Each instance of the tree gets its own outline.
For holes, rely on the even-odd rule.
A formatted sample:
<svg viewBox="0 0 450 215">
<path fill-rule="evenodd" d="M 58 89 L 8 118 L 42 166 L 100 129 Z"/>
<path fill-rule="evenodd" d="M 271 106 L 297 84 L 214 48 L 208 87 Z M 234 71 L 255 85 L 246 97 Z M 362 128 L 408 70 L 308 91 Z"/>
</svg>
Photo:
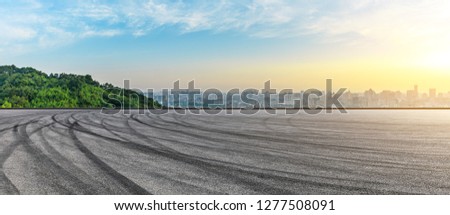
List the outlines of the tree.
<svg viewBox="0 0 450 215">
<path fill-rule="evenodd" d="M 1 107 L 1 108 L 5 108 L 3 109 L 8 108 L 12 108 L 12 104 L 6 100 Z"/>
<path fill-rule="evenodd" d="M 101 85 L 89 75 L 61 74 L 57 74 L 53 73 L 49 75 L 30 67 L 24 68 L 18 68 L 15 66 L 0 66 L 0 105 L 3 100 L 2 107 L 25 108 L 83 108 L 122 107 L 121 103 L 124 102 L 124 107 L 138 108 L 147 107 L 159 107 L 160 105 L 152 99 L 130 90 L 125 90 L 108 83 Z M 113 93 L 112 97 L 107 93 Z"/>
<path fill-rule="evenodd" d="M 41 108 L 72 108 L 76 107 L 76 99 L 71 98 L 68 91 L 58 87 L 59 88 L 54 88 L 44 89 L 40 91 L 37 95 L 37 97 L 33 99 L 32 103 L 32 107 Z"/>
</svg>

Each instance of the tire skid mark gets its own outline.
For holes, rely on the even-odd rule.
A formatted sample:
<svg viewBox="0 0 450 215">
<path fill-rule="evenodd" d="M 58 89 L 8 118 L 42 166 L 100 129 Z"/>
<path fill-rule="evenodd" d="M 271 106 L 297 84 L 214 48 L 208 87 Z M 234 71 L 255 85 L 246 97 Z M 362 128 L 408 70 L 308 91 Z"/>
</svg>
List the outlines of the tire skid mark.
<svg viewBox="0 0 450 215">
<path fill-rule="evenodd" d="M 113 190 L 112 188 L 117 188 L 115 187 L 117 186 L 112 187 L 106 186 L 94 179 L 95 181 L 95 186 L 100 186 L 106 190 L 107 191 L 102 191 L 97 194 L 99 194 L 103 195 L 107 194 L 125 194 L 121 192 L 119 193 L 118 192 Z M 95 163 L 94 162 L 95 167 L 100 170 L 103 174 L 102 173 L 102 176 L 106 176 L 107 178 L 107 180 L 117 181 L 109 175 L 108 174 L 104 175 L 105 173 L 105 171 L 101 168 Z M 52 131 L 58 134 L 63 136 L 67 136 L 68 131 L 66 130 L 63 132 L 56 129 L 52 130 Z M 84 157 L 85 157 L 90 161 L 88 162 L 93 162 L 92 160 L 87 157 L 86 156 L 83 151 L 80 151 L 78 147 L 76 145 L 72 146 L 81 153 L 82 153 Z M 71 140 L 72 142 L 74 141 L 72 140 Z M 122 185 L 121 188 L 123 188 Z M 76 130 L 75 128 L 74 130 Z M 91 175 L 90 177 L 92 177 Z M 120 185 L 119 183 L 118 185 Z"/>
<path fill-rule="evenodd" d="M 132 194 L 146 195 L 151 194 L 146 190 L 115 170 L 110 166 L 104 162 L 92 152 L 79 140 L 74 131 L 81 131 L 85 129 L 79 125 L 77 121 L 74 122 L 70 123 L 68 132 L 70 136 L 74 143 L 81 152 L 99 168 L 116 181 Z"/>
<path fill-rule="evenodd" d="M 279 153 L 279 151 L 272 148 L 262 146 L 254 144 L 251 145 L 253 146 L 247 146 L 239 145 L 240 149 L 244 149 L 244 148 L 250 152 L 256 152 L 261 153 L 272 152 Z M 164 130 L 164 131 L 169 130 L 177 134 L 182 133 L 186 135 L 191 135 L 189 134 L 179 130 L 169 129 L 164 128 L 166 127 L 161 127 L 157 126 L 144 122 L 136 117 L 134 117 L 134 120 L 136 120 L 142 124 L 146 125 L 146 126 L 159 129 Z M 197 147 L 206 148 L 210 150 L 220 151 L 224 149 L 228 151 L 230 151 L 241 152 L 241 151 L 233 149 L 222 147 L 214 147 L 202 146 L 191 144 L 188 142 L 179 142 L 182 144 L 186 144 L 191 145 Z M 334 167 L 329 166 L 329 167 L 320 166 L 316 166 L 316 167 L 327 170 L 331 170 L 338 171 L 346 173 L 353 173 L 356 171 L 348 171 L 340 168 Z M 328 159 L 327 157 L 318 155 L 312 153 L 302 152 L 301 155 L 306 155 L 311 157 L 316 157 L 320 156 L 321 158 Z M 212 139 L 211 142 L 214 143 L 214 140 L 217 141 L 216 139 Z M 309 167 L 315 166 L 314 164 L 310 164 Z M 229 163 L 227 164 L 236 165 L 233 163 Z M 167 140 L 170 141 L 175 142 L 175 140 Z M 209 138 L 205 136 L 205 140 Z M 276 170 L 269 170 L 272 171 L 278 171 Z M 261 151 L 262 148 L 265 151 Z M 251 168 L 256 168 L 254 167 L 248 167 Z M 297 174 L 295 173 L 289 173 L 292 174 Z M 287 172 L 282 172 L 285 173 Z M 314 176 L 317 177 L 319 176 Z"/>
<path fill-rule="evenodd" d="M 243 151 L 222 147 L 206 146 L 202 146 L 196 145 L 189 143 L 189 141 L 185 142 L 181 142 L 176 140 L 162 139 L 166 141 L 176 142 L 180 144 L 185 144 L 197 147 L 204 148 L 211 150 L 214 150 L 219 152 L 224 150 L 222 149 L 224 149 L 228 151 L 237 152 L 241 152 Z M 136 117 L 135 116 L 134 120 L 138 120 L 138 122 L 152 128 L 155 128 L 160 129 L 165 131 L 166 130 L 164 127 L 160 127 L 149 124 L 140 120 Z M 239 146 L 241 149 L 244 148 L 250 152 L 257 152 L 261 153 L 261 151 L 254 147 L 250 147 L 246 146 L 244 147 L 241 145 Z M 277 152 L 279 151 L 274 150 L 271 148 L 256 146 L 256 147 L 264 149 L 266 151 Z M 338 168 L 328 167 L 324 167 L 320 166 L 320 168 L 324 168 L 330 170 L 339 170 L 345 172 L 344 170 Z M 282 172 L 278 170 L 269 170 L 284 174 L 296 174 L 298 173 L 286 172 Z M 304 152 L 301 154 L 304 155 L 315 156 L 315 154 L 312 154 Z M 223 163 L 230 165 L 237 165 L 234 163 L 219 161 Z M 177 130 L 177 131 L 170 130 L 177 133 L 181 133 Z M 254 167 L 246 166 L 249 168 L 256 168 Z M 206 158 L 201 158 L 204 159 Z"/>
<path fill-rule="evenodd" d="M 17 124 L 13 127 L 4 129 L 4 131 L 12 130 L 16 138 L 23 138 L 13 142 L 18 145 L 23 143 L 30 145 L 31 149 L 25 148 L 28 153 L 42 164 L 50 161 L 41 161 L 40 159 L 58 162 L 57 166 L 45 165 L 43 174 L 50 174 L 54 172 L 59 172 L 58 163 L 61 169 L 72 169 L 72 163 L 49 144 L 44 132 L 47 128 L 62 136 L 67 136 L 70 141 L 71 146 L 78 150 L 97 168 L 106 173 L 106 177 L 133 194 L 150 194 L 146 190 L 125 176 L 119 173 L 86 147 L 87 142 L 78 135 L 83 134 L 102 140 L 109 141 L 118 146 L 149 155 L 156 155 L 197 168 L 199 172 L 209 173 L 225 179 L 234 184 L 241 185 L 243 189 L 265 194 L 298 194 L 298 190 L 290 190 L 289 187 L 300 188 L 305 187 L 315 190 L 329 190 L 329 192 L 346 193 L 389 194 L 407 194 L 409 193 L 375 188 L 377 184 L 390 184 L 381 182 L 352 179 L 337 178 L 265 168 L 236 163 L 218 159 L 212 159 L 181 152 L 171 147 L 163 142 L 191 145 L 204 149 L 222 151 L 219 147 L 224 145 L 222 140 L 226 139 L 218 124 L 211 127 L 199 125 L 199 121 L 192 119 L 194 123 L 184 122 L 190 117 L 167 116 L 173 119 L 168 118 L 157 120 L 149 117 L 151 121 L 140 119 L 137 115 L 109 118 L 112 116 L 99 116 L 91 112 L 64 113 L 51 116 L 52 122 L 48 124 L 38 125 L 38 129 L 27 129 L 28 124 L 39 124 L 39 120 L 31 120 L 26 123 Z M 314 159 L 321 155 L 326 158 L 325 154 L 320 154 L 320 150 L 339 150 L 334 148 L 326 148 L 327 145 L 322 143 L 311 145 L 298 141 L 302 139 L 291 140 L 296 143 L 285 142 L 283 138 L 269 139 L 265 138 L 272 130 L 262 135 L 255 135 L 265 142 L 272 142 L 274 147 L 299 144 L 294 151 L 300 152 L 299 156 L 307 153 L 311 156 L 305 165 L 315 165 Z M 241 138 L 226 141 L 240 143 L 239 148 L 262 154 L 267 150 L 263 145 L 242 142 L 243 139 L 256 139 L 251 135 L 243 134 L 234 130 L 225 131 L 226 135 Z M 197 188 L 207 190 L 196 185 L 192 185 L 182 180 L 172 179 L 162 172 L 151 172 L 152 176 L 156 177 L 160 180 L 170 181 L 176 186 L 189 186 L 193 189 Z M 357 164 L 362 162 L 370 165 L 371 160 L 334 156 L 330 161 L 350 162 Z M 212 144 L 198 145 L 173 138 L 170 134 L 180 137 L 186 136 L 201 140 L 200 142 Z M 153 133 L 148 135 L 143 133 L 144 129 L 137 124 L 141 124 L 155 132 L 161 131 L 168 132 L 168 138 L 163 138 Z M 36 135 L 45 141 L 39 143 L 50 156 L 46 158 L 40 147 L 35 146 L 29 136 Z M 401 168 L 393 165 L 402 165 L 394 161 L 386 161 L 378 167 Z M 300 151 L 304 146 L 314 146 L 316 155 L 309 150 Z M 332 166 L 326 164 L 315 167 L 323 171 Z M 343 172 L 347 169 L 340 167 L 327 170 Z M 73 177 L 83 177 L 81 172 L 74 171 Z M 367 151 L 360 153 L 378 153 L 364 147 Z M 62 193 L 68 193 L 68 190 L 58 187 Z M 60 183 L 43 185 L 57 187 Z M 354 151 L 358 150 L 344 149 L 339 145 L 340 150 Z M 126 134 L 137 138 L 127 138 Z M 121 127 L 113 126 L 117 122 Z M 284 158 L 277 154 L 275 158 Z M 214 189 L 209 193 L 218 193 Z M 390 157 L 393 153 L 386 152 Z M 188 132 L 192 130 L 202 132 Z M 63 125 L 58 128 L 54 125 Z M 90 130 L 91 127 L 99 130 Z M 296 129 L 302 128 L 296 125 Z M 275 152 L 275 148 L 269 148 Z M 325 181 L 316 179 L 328 179 Z M 345 184 L 340 182 L 351 182 Z M 109 134 L 115 135 L 112 138 Z M 52 171 L 47 169 L 57 169 Z M 303 160 L 295 160 L 299 162 Z M 408 170 L 412 169 L 404 167 Z M 59 175 L 67 175 L 63 173 Z M 89 186 L 85 184 L 81 186 Z"/>
<path fill-rule="evenodd" d="M 236 165 L 236 164 L 228 162 L 224 162 L 216 160 L 213 160 L 197 157 L 194 158 L 199 159 L 206 160 L 212 162 L 219 163 L 222 165 Z M 179 155 L 186 156 L 186 154 L 184 154 L 180 153 L 180 152 L 168 147 L 165 147 L 161 144 L 164 148 L 163 149 L 167 150 L 168 153 L 178 154 Z M 143 138 L 147 139 L 151 141 L 151 139 L 145 135 L 139 133 L 138 131 L 133 132 L 133 133 Z M 211 150 L 212 149 L 217 149 L 217 151 L 219 151 L 221 150 L 214 147 L 205 147 Z M 178 142 L 181 144 L 187 144 L 184 142 Z M 169 140 L 165 139 L 168 141 L 172 141 L 173 143 L 173 140 Z M 247 168 L 251 168 L 249 167 L 247 166 Z M 132 128 L 131 127 L 131 126 L 128 127 Z M 194 145 L 197 146 L 199 145 Z M 239 150 L 234 150 L 237 151 Z M 243 166 L 242 164 L 241 167 Z M 283 172 L 286 173 L 288 172 Z M 294 173 L 289 173 L 292 174 Z M 127 124 L 129 125 L 129 123 Z M 141 122 L 140 124 L 142 124 Z M 252 168 L 254 168 L 253 166 Z M 256 169 L 258 169 L 257 167 Z M 260 170 L 262 170 L 261 168 Z"/>
<path fill-rule="evenodd" d="M 186 122 L 168 121 L 161 118 L 166 124 L 176 125 L 182 127 L 186 129 L 195 130 L 201 130 L 202 132 L 219 133 L 223 135 L 226 135 L 234 137 L 240 137 L 249 139 L 258 140 L 265 142 L 275 142 L 288 143 L 294 144 L 298 143 L 294 140 L 290 139 L 278 138 L 274 138 L 270 136 L 258 135 L 247 134 L 234 131 L 219 130 L 215 130 L 210 127 L 197 125 L 198 124 L 188 123 Z M 205 138 L 205 136 L 193 134 L 190 135 L 195 136 L 200 136 L 201 138 Z M 181 132 L 188 133 L 190 132 L 178 131 Z M 214 140 L 217 141 L 217 139 Z"/>
<path fill-rule="evenodd" d="M 98 137 L 102 137 L 118 143 L 127 148 L 143 153 L 151 154 L 155 154 L 159 155 L 179 161 L 183 163 L 187 163 L 201 168 L 208 168 L 210 171 L 234 181 L 238 184 L 244 184 L 257 191 L 266 194 L 267 190 L 271 190 L 271 193 L 293 193 L 290 191 L 286 190 L 264 185 L 258 182 L 250 181 L 246 178 L 238 175 L 240 173 L 232 174 L 227 174 L 229 167 L 223 168 L 223 166 L 215 164 L 211 164 L 207 162 L 193 158 L 189 155 L 169 153 L 144 145 L 136 143 L 130 142 L 125 142 L 110 138 L 102 136 L 85 129 L 76 122 L 73 123 L 67 122 L 62 124 L 70 127 L 69 132 L 73 133 L 74 131 L 78 131 Z M 71 135 L 72 139 L 80 141 L 76 137 Z M 265 176 L 263 174 L 259 174 L 259 178 L 263 178 Z M 83 150 L 87 149 L 86 147 L 81 145 Z M 241 173 L 252 173 L 249 171 L 245 171 Z M 91 154 L 88 151 L 87 154 Z M 94 158 L 96 156 L 92 154 Z M 100 159 L 99 161 L 103 163 Z"/>
<path fill-rule="evenodd" d="M 150 142 L 154 145 L 158 146 L 161 150 L 165 150 L 177 153 L 179 152 L 156 141 L 154 140 L 160 138 L 152 137 L 150 138 L 149 136 L 142 134 L 132 127 L 129 122 L 131 118 L 127 117 L 114 117 L 121 121 L 123 127 L 116 127 L 105 122 L 108 118 L 104 117 L 100 119 L 103 129 L 108 130 L 113 130 L 120 133 L 127 133 L 131 132 L 132 134 L 137 136 Z M 221 194 L 216 191 L 210 190 L 205 188 L 187 183 L 186 182 L 174 179 L 160 173 L 152 172 L 152 176 L 164 179 L 165 181 L 169 181 L 184 187 L 192 187 L 192 188 L 205 190 L 211 194 Z M 118 134 L 111 132 L 116 136 L 122 139 L 123 137 Z M 136 144 L 129 141 L 123 141 L 132 144 Z M 93 118 L 98 116 L 93 114 Z M 115 129 L 111 129 L 112 126 Z"/>
<path fill-rule="evenodd" d="M 137 135 L 140 137 L 152 142 L 157 145 L 163 150 L 165 150 L 170 153 L 182 153 L 175 149 L 165 145 L 154 140 L 166 141 L 172 143 L 176 143 L 180 145 L 190 146 L 209 150 L 216 151 L 220 151 L 220 149 L 216 147 L 207 145 L 200 145 L 192 143 L 188 141 L 181 141 L 173 139 L 174 138 L 170 139 L 161 137 L 150 137 L 146 135 L 141 133 L 130 125 L 130 121 L 136 122 L 136 119 L 134 119 L 135 115 L 133 115 L 128 118 L 127 117 L 127 122 L 128 128 L 132 130 L 133 134 Z M 228 151 L 231 151 L 238 152 L 238 150 L 232 149 Z M 153 128 L 154 130 L 154 127 L 146 126 L 148 128 Z M 137 122 L 138 124 L 142 124 L 141 122 Z M 158 130 L 160 130 L 159 127 Z"/>
<path fill-rule="evenodd" d="M 10 179 L 8 178 L 4 172 L 4 164 L 13 153 L 20 144 L 16 139 L 18 138 L 14 136 L 15 140 L 13 142 L 6 146 L 4 150 L 0 153 L 0 181 L 4 181 L 4 187 L 7 194 L 20 194 L 20 192 Z M 18 127 L 21 126 L 26 126 L 32 123 L 36 120 L 32 120 L 25 123 L 18 123 L 11 127 L 0 130 L 0 134 L 8 130 L 13 132 L 13 134 L 18 132 Z M 30 116 L 35 116 L 35 114 L 29 114 L 22 117 L 20 117 L 16 120 L 20 120 L 20 118 L 24 118 Z M 10 117 L 6 117 L 7 120 L 8 119 L 12 117 Z M 5 119 L 5 118 L 2 118 L 2 120 Z"/>
<path fill-rule="evenodd" d="M 202 168 L 206 168 L 210 171 L 217 173 L 223 176 L 228 176 L 227 178 L 232 180 L 239 184 L 245 183 L 249 188 L 262 193 L 280 194 L 282 193 L 294 193 L 289 190 L 286 190 L 272 187 L 269 185 L 263 185 L 262 183 L 248 180 L 249 176 L 254 178 L 261 179 L 272 179 L 278 181 L 282 181 L 288 183 L 299 183 L 305 186 L 314 186 L 332 188 L 356 191 L 364 191 L 364 193 L 384 193 L 384 191 L 374 190 L 367 188 L 358 187 L 342 185 L 338 185 L 318 182 L 306 180 L 292 178 L 281 176 L 266 174 L 268 173 L 250 171 L 228 166 L 217 164 L 215 160 L 209 160 L 204 158 L 200 158 L 183 154 L 179 154 L 178 156 L 173 156 L 173 154 L 169 154 L 171 158 L 186 163 L 197 165 Z M 153 126 L 141 121 L 137 121 L 149 126 Z M 388 192 L 389 193 L 398 193 L 396 192 Z M 225 174 L 227 173 L 234 173 L 232 174 Z M 138 120 L 135 116 L 134 119 Z M 240 177 L 242 176 L 246 176 L 248 177 Z M 203 161 L 208 160 L 209 162 Z"/>
<path fill-rule="evenodd" d="M 151 194 L 143 188 L 136 184 L 132 181 L 126 177 L 122 175 L 116 171 L 111 167 L 105 163 L 92 152 L 79 140 L 74 131 L 84 133 L 102 139 L 104 139 L 115 142 L 122 142 L 116 139 L 100 135 L 86 129 L 80 125 L 78 123 L 74 117 L 75 113 L 73 113 L 66 117 L 61 121 L 57 119 L 57 115 L 52 115 L 52 120 L 58 124 L 66 127 L 71 140 L 73 141 L 78 150 L 86 156 L 90 161 L 94 163 L 96 167 L 106 174 L 110 180 L 112 180 L 116 182 L 129 192 L 129 193 L 134 194 L 146 195 Z M 70 122 L 70 118 L 76 121 L 74 123 Z"/>
<path fill-rule="evenodd" d="M 199 126 L 194 124 L 179 124 L 178 127 L 183 127 L 183 129 L 199 130 L 210 133 L 216 134 L 220 134 L 227 133 L 233 137 L 234 132 L 227 132 L 222 130 L 216 129 L 212 129 L 208 127 Z M 216 135 L 214 138 L 209 136 L 196 135 L 191 132 L 187 132 L 183 130 L 170 129 L 166 128 L 166 125 L 161 125 L 165 127 L 157 127 L 159 128 L 179 133 L 183 133 L 183 134 L 204 140 L 206 139 L 212 142 L 216 142 L 219 140 L 224 140 L 228 142 L 233 142 L 226 138 L 218 138 Z M 268 152 L 280 153 L 280 150 L 273 147 L 265 146 L 258 144 L 248 142 L 244 143 L 252 147 L 244 147 L 240 143 L 239 147 L 254 151 L 262 152 L 261 149 Z M 287 145 L 299 148 L 305 148 L 308 144 L 303 143 L 299 144 L 299 142 L 295 140 L 291 140 L 286 142 L 278 142 Z M 266 143 L 272 145 L 278 141 L 272 141 L 269 137 L 268 139 L 264 139 L 263 143 Z M 250 137 L 242 137 L 247 139 Z M 235 136 L 239 136 L 238 134 Z M 153 126 L 156 127 L 158 126 Z M 294 138 L 296 137 L 291 137 Z M 311 145 L 314 146 L 316 145 Z"/>
<path fill-rule="evenodd" d="M 1 152 L 0 153 L 0 181 L 2 184 L 0 187 L 4 187 L 3 188 L 2 192 L 5 192 L 5 194 L 20 194 L 20 192 L 10 179 L 8 178 L 4 172 L 4 164 L 12 154 L 15 150 L 17 148 L 18 144 L 17 142 L 14 142 L 4 147 L 6 148 Z M 13 127 L 13 129 L 17 129 L 17 125 Z"/>
<path fill-rule="evenodd" d="M 115 129 L 110 128 L 115 126 L 112 126 L 108 128 L 105 124 L 106 117 L 101 119 L 100 122 L 101 123 L 97 123 L 93 122 L 91 118 L 86 116 L 83 118 L 88 118 L 86 119 L 90 121 L 94 123 L 89 123 L 80 119 L 78 119 L 73 115 L 70 117 L 79 123 L 79 124 L 82 123 L 96 128 L 102 130 L 106 131 L 114 136 L 118 138 L 122 141 L 126 141 L 125 139 L 116 133 L 114 132 L 118 132 L 117 128 Z M 91 113 L 90 115 L 94 117 L 95 117 L 95 115 Z"/>
<path fill-rule="evenodd" d="M 186 128 L 190 129 L 194 129 L 193 126 L 190 126 L 178 125 L 175 127 L 182 127 L 182 129 L 176 129 L 170 128 L 174 126 L 160 125 L 162 124 L 156 125 L 154 125 L 159 123 L 151 124 L 147 123 L 140 119 L 136 116 L 135 115 L 131 118 L 138 122 L 153 128 L 165 131 L 169 131 L 173 132 L 177 134 L 181 134 L 198 139 L 202 141 L 207 141 L 213 144 L 217 144 L 219 140 L 222 140 L 229 143 L 234 143 L 239 144 L 239 142 L 225 138 L 218 138 L 217 134 L 222 134 L 222 132 L 212 131 L 208 131 L 208 129 L 202 130 L 203 131 L 210 133 L 216 134 L 216 135 L 216 136 L 213 135 L 209 136 L 197 134 L 190 132 L 185 131 Z M 279 152 L 272 148 L 266 147 L 260 145 L 247 143 L 247 144 L 272 152 Z M 239 145 L 239 147 L 248 149 L 249 150 L 255 150 L 251 147 L 244 147 L 243 145 Z M 230 150 L 232 151 L 235 149 L 233 149 L 222 147 L 222 149 Z M 263 142 L 268 142 L 268 140 L 267 140 Z M 201 146 L 195 145 L 193 145 L 199 147 Z M 206 147 L 208 146 L 204 146 L 202 147 Z M 222 145 L 224 145 L 223 142 Z M 211 148 L 213 147 L 208 147 Z"/>
<path fill-rule="evenodd" d="M 155 143 L 159 145 L 161 149 L 170 150 L 174 152 L 179 153 L 180 152 L 170 147 L 164 145 L 161 141 L 167 141 L 165 142 L 175 143 L 180 145 L 189 146 L 195 147 L 203 149 L 217 151 L 221 151 L 221 149 L 217 147 L 206 145 L 200 145 L 192 143 L 188 141 L 181 141 L 173 139 L 165 138 L 161 136 L 156 135 L 150 137 L 144 134 L 142 134 L 137 130 L 130 125 L 129 123 L 130 119 L 131 121 L 135 121 L 135 119 L 129 118 L 127 118 L 128 122 L 127 125 L 129 125 L 128 128 L 122 128 L 120 132 L 128 132 L 130 131 L 139 136 Z M 162 130 L 159 127 L 158 129 L 148 126 L 145 128 L 150 128 L 153 130 Z M 227 149 L 227 150 L 235 152 L 239 152 L 239 150 L 235 149 Z M 138 122 L 138 124 L 143 124 L 139 122 Z"/>
<path fill-rule="evenodd" d="M 83 189 L 87 191 L 87 192 L 82 194 L 92 195 L 93 194 L 102 193 L 95 187 L 99 186 L 92 178 L 91 176 L 77 166 L 71 161 L 65 157 L 58 151 L 52 146 L 49 143 L 43 132 L 43 128 L 42 128 L 34 130 L 32 134 L 36 133 L 41 139 L 40 143 L 47 152 L 58 161 L 58 164 L 62 166 L 66 169 L 70 169 L 71 172 L 83 181 L 87 181 L 90 183 L 85 183 L 87 188 L 89 189 Z M 54 121 L 47 126 L 45 127 L 51 127 L 49 126 L 55 124 L 55 122 Z M 102 188 L 107 190 L 106 186 Z"/>
<path fill-rule="evenodd" d="M 70 194 L 75 194 L 81 191 L 80 193 L 89 193 L 91 192 L 90 188 L 86 186 L 83 182 L 55 162 L 38 148 L 34 144 L 30 138 L 26 130 L 27 125 L 14 128 L 14 133 L 18 140 L 18 143 L 26 149 L 27 154 L 31 156 L 33 160 L 37 161 L 37 165 L 41 166 L 40 171 L 36 173 L 39 174 L 42 178 L 46 178 L 46 182 L 52 187 L 57 188 L 59 193 Z M 69 185 L 63 185 L 62 183 L 67 184 Z"/>
<path fill-rule="evenodd" d="M 117 127 L 113 125 L 109 124 L 105 122 L 108 118 L 105 117 L 101 119 L 101 123 L 102 129 L 109 131 L 114 135 L 120 138 L 126 142 L 130 142 L 128 141 L 123 139 L 124 137 L 110 131 L 115 131 L 119 133 L 125 133 L 129 134 L 134 135 L 141 138 L 142 139 L 146 140 L 145 143 L 149 143 L 162 149 L 169 150 L 175 150 L 171 148 L 164 145 L 160 143 L 154 139 L 155 137 L 150 137 L 137 131 L 137 130 L 130 125 L 129 121 L 130 121 L 129 117 L 125 116 L 126 117 L 115 117 L 115 119 L 119 119 L 122 123 L 122 127 Z M 111 127 L 113 128 L 115 129 L 111 129 Z"/>
<path fill-rule="evenodd" d="M 429 169 L 426 165 L 422 168 L 407 166 L 403 164 L 397 162 L 381 161 L 376 161 L 363 159 L 351 158 L 346 159 L 344 158 L 336 156 L 331 157 L 315 153 L 301 152 L 301 155 L 305 155 L 310 156 L 315 158 L 320 157 L 320 159 L 330 160 L 331 162 L 336 161 L 342 161 L 343 158 L 346 162 L 358 165 L 362 162 L 364 162 L 368 165 L 375 167 L 390 168 L 409 170 L 414 170 L 425 171 Z M 359 175 L 364 174 L 357 170 L 346 170 L 339 167 L 323 166 L 319 166 L 312 163 L 308 163 L 308 167 L 315 167 L 316 169 L 320 169 L 336 171 L 343 172 L 344 174 L 349 173 L 355 174 L 355 173 Z M 366 180 L 350 180 L 346 179 L 334 178 L 336 180 L 349 181 L 360 182 L 370 184 L 387 184 L 385 183 L 377 182 Z M 187 127 L 192 127 L 196 125 L 194 124 L 185 122 Z M 320 178 L 326 178 L 328 177 L 306 175 L 306 176 Z M 208 130 L 204 127 L 200 127 L 197 129 Z M 268 117 L 266 118 L 262 118 L 266 121 L 272 118 Z M 283 118 L 283 120 L 289 120 L 294 118 Z M 269 150 L 272 148 L 264 148 L 264 150 Z M 298 142 L 298 144 L 304 144 L 304 142 Z M 222 133 L 222 130 L 218 130 L 219 133 Z M 387 151 L 386 154 L 390 155 Z M 189 118 L 185 116 L 184 118 Z M 398 166 L 391 166 L 396 165 Z M 314 148 L 317 149 L 317 147 Z"/>
</svg>

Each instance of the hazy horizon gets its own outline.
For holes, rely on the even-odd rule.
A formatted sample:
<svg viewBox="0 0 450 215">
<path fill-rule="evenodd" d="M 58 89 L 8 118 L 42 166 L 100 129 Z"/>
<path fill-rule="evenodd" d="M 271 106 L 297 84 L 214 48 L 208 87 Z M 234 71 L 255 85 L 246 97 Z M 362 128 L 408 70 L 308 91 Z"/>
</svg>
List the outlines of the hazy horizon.
<svg viewBox="0 0 450 215">
<path fill-rule="evenodd" d="M 399 1 L 273 1 L 269 0 L 253 1 L 161 1 L 155 0 L 139 1 L 91 1 L 57 2 L 33 0 L 6 1 L 0 9 L 0 65 L 14 64 L 19 67 L 33 67 L 47 73 L 67 73 L 90 74 L 97 80 L 121 86 L 123 79 L 130 80 L 133 88 L 170 88 L 177 79 L 184 86 L 193 79 L 200 88 L 216 88 L 225 90 L 233 88 L 261 88 L 266 80 L 271 80 L 273 87 L 278 89 L 291 88 L 298 90 L 312 88 L 324 88 L 326 79 L 333 79 L 335 88 L 344 87 L 353 92 L 362 92 L 370 88 L 378 92 L 383 90 L 406 91 L 418 84 L 421 92 L 427 92 L 429 88 L 435 88 L 440 92 L 450 91 L 447 81 L 450 77 L 450 29 L 445 27 L 450 19 L 450 2 L 438 0 L 428 1 L 417 0 L 405 2 Z"/>
</svg>

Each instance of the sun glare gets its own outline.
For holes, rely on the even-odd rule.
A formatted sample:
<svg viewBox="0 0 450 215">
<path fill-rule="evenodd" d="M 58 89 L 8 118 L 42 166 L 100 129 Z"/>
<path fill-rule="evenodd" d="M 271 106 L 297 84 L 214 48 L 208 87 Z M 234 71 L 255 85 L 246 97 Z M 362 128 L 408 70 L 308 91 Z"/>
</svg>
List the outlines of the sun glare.
<svg viewBox="0 0 450 215">
<path fill-rule="evenodd" d="M 421 66 L 430 68 L 439 69 L 449 69 L 449 73 L 450 71 L 450 51 L 448 52 L 444 52 L 434 53 L 427 56 L 423 58 L 424 59 L 420 62 Z"/>
</svg>

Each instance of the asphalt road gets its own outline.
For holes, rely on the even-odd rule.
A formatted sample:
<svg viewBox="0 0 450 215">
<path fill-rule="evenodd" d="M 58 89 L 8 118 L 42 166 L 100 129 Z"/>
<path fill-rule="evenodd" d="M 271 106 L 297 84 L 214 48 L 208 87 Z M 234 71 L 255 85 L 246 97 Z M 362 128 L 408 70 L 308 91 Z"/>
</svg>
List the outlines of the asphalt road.
<svg viewBox="0 0 450 215">
<path fill-rule="evenodd" d="M 352 111 L 347 114 L 321 114 L 313 116 L 304 114 L 289 116 L 282 114 L 273 115 L 259 114 L 251 116 L 236 115 L 182 115 L 171 113 L 164 115 L 122 115 L 104 115 L 95 110 L 2 110 L 0 114 L 0 194 L 450 194 L 450 111 Z"/>
</svg>

